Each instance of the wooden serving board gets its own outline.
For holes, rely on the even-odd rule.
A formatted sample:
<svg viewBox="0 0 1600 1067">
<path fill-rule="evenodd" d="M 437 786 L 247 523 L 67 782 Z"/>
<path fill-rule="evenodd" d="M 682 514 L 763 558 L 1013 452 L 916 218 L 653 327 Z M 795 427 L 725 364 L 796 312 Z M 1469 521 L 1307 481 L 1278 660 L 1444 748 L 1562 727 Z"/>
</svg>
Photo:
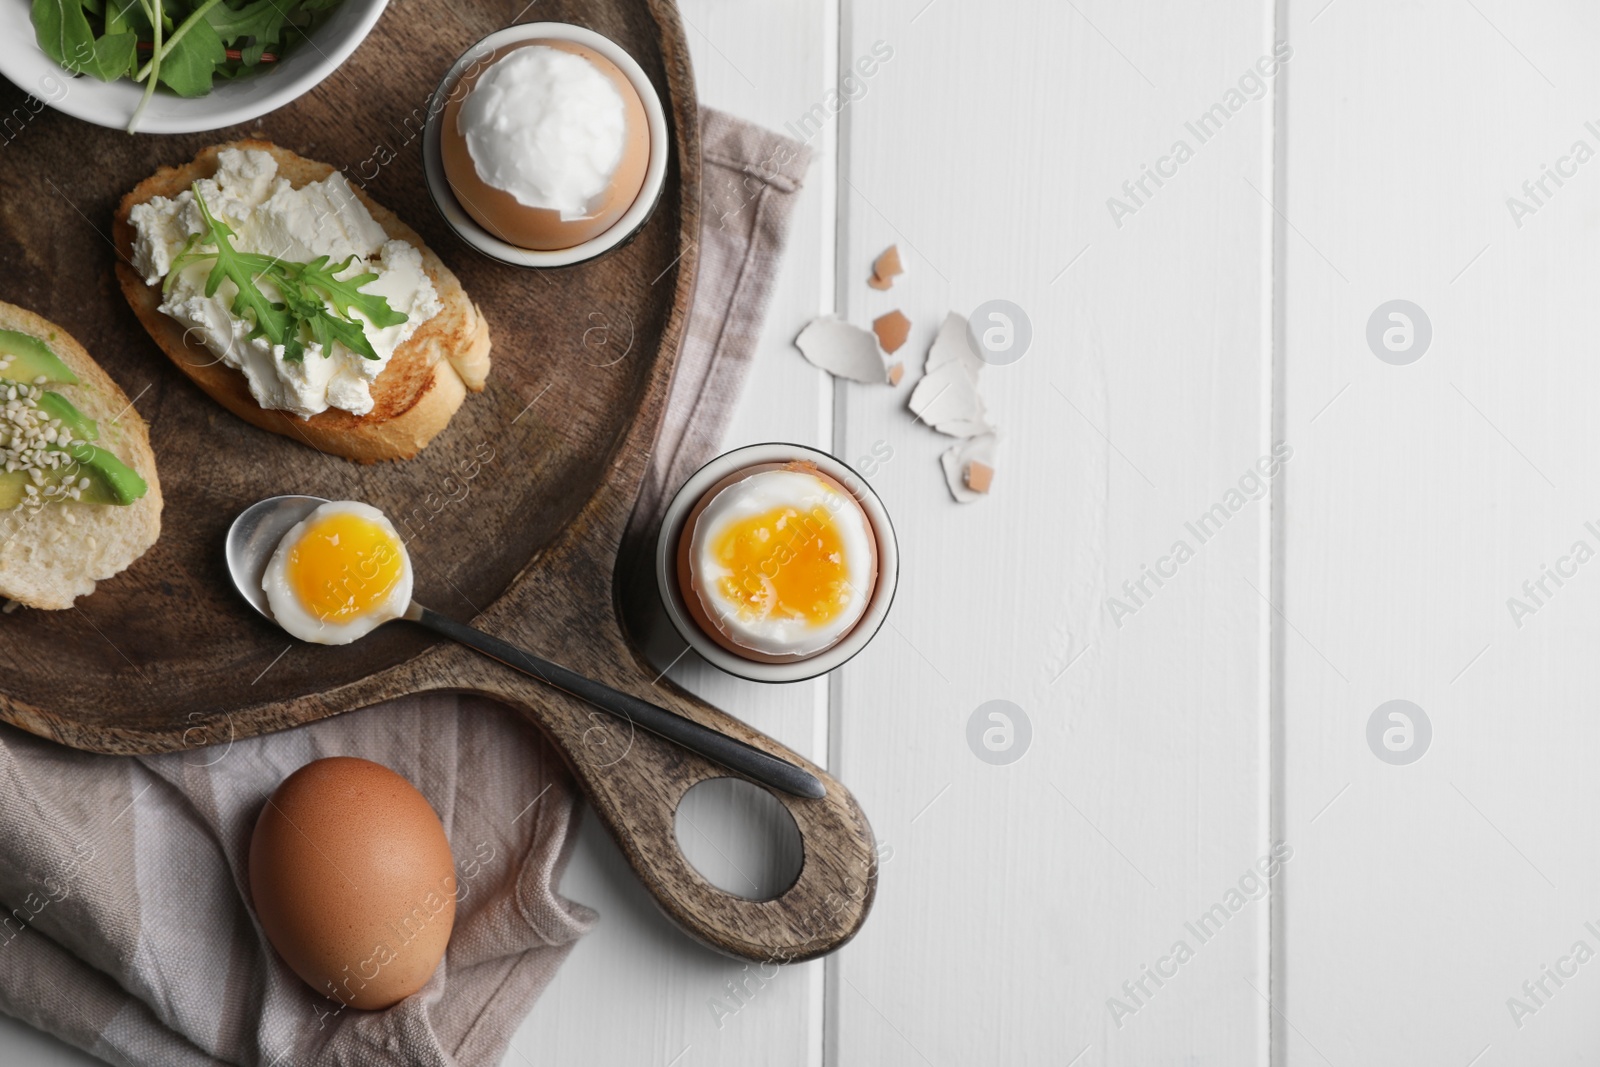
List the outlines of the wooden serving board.
<svg viewBox="0 0 1600 1067">
<path fill-rule="evenodd" d="M 700 174 L 696 97 L 681 23 L 670 0 L 500 0 L 462 5 L 434 0 L 396 0 L 354 57 L 308 96 L 248 126 L 194 136 L 129 136 L 44 110 L 0 138 L 0 296 L 67 327 L 120 383 L 150 424 L 166 504 L 161 541 L 138 563 L 66 612 L 18 611 L 0 618 L 0 719 L 75 748 L 122 754 L 161 751 L 279 730 L 409 693 L 452 689 L 490 694 L 528 714 L 560 746 L 593 807 L 669 917 L 715 949 L 754 959 L 805 959 L 833 950 L 855 934 L 870 907 L 877 877 L 873 833 L 852 795 L 817 766 L 667 682 L 657 683 L 619 624 L 615 579 L 619 543 L 654 441 L 694 286 Z M 494 342 L 490 382 L 416 460 L 364 468 L 246 425 L 199 392 L 148 339 L 117 289 L 109 223 L 120 196 L 160 165 L 187 162 L 201 146 L 253 133 L 335 166 L 415 227 L 456 272 L 489 321 Z M 420 134 L 429 96 L 454 59 L 486 33 L 527 18 L 583 24 L 615 40 L 638 59 L 666 103 L 674 144 L 665 193 L 651 220 L 632 242 L 594 262 L 551 273 L 510 268 L 478 256 L 444 226 L 424 187 Z M 729 773 L 465 649 L 396 623 L 349 647 L 300 644 L 254 614 L 233 591 L 223 564 L 224 531 L 247 504 L 280 492 L 364 500 L 384 509 L 408 539 L 419 601 L 594 677 L 805 765 L 828 784 L 825 800 L 781 798 L 804 838 L 805 862 L 795 885 L 773 901 L 749 901 L 716 889 L 688 864 L 675 840 L 674 810 L 691 784 Z M 0 82 L 0 113 L 33 114 L 21 91 Z"/>
</svg>

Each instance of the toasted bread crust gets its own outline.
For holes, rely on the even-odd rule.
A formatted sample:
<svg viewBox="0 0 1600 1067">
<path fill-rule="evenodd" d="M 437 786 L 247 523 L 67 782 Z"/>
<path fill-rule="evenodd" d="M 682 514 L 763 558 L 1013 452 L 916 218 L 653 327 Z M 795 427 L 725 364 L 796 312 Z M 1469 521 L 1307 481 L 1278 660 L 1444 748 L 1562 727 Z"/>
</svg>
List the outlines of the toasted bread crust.
<svg viewBox="0 0 1600 1067">
<path fill-rule="evenodd" d="M 65 329 L 23 308 L 0 302 L 0 328 L 29 334 L 43 341 L 80 378 L 77 385 L 49 385 L 100 426 L 98 445 L 114 453 L 143 477 L 149 487 L 144 497 L 129 505 L 56 504 L 31 512 L 17 510 L 0 512 L 0 598 L 12 599 L 31 607 L 57 610 L 71 607 L 76 597 L 92 593 L 96 583 L 122 572 L 159 539 L 163 499 L 148 427 L 119 386 Z"/>
<path fill-rule="evenodd" d="M 252 397 L 244 373 L 221 362 L 201 344 L 186 338 L 184 326 L 160 311 L 161 285 L 148 285 L 130 263 L 136 232 L 128 218 L 134 206 L 160 196 L 175 197 L 198 179 L 215 175 L 221 150 L 229 147 L 267 151 L 276 158 L 279 173 L 297 187 L 326 178 L 334 169 L 262 140 L 244 140 L 203 149 L 194 160 L 179 167 L 164 167 L 125 195 L 115 215 L 112 236 L 120 257 L 116 267 L 121 288 L 141 323 L 172 361 L 202 389 L 235 414 L 258 427 L 300 441 L 324 452 L 365 463 L 411 458 L 446 426 L 468 392 L 482 390 L 489 368 L 490 339 L 487 324 L 458 281 L 414 230 L 354 186 L 355 193 L 390 238 L 407 241 L 418 249 L 444 308 L 399 347 L 372 386 L 374 408 L 362 417 L 333 407 L 306 420 L 286 411 L 262 409 Z"/>
</svg>

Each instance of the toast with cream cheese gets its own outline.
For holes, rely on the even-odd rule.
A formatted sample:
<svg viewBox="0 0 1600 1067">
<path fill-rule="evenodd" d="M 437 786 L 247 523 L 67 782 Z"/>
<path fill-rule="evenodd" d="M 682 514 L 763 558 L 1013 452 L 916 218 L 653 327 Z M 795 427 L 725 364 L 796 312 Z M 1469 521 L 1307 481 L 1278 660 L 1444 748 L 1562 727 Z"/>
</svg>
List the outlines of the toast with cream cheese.
<svg viewBox="0 0 1600 1067">
<path fill-rule="evenodd" d="M 238 416 L 259 427 L 302 442 L 321 451 L 364 463 L 411 458 L 447 425 L 469 391 L 482 391 L 489 368 L 490 339 L 487 324 L 456 278 L 411 228 L 360 190 L 344 184 L 391 241 L 404 241 L 421 253 L 421 265 L 437 296 L 437 308 L 395 350 L 369 384 L 371 408 L 360 415 L 333 405 L 308 416 L 261 405 L 245 373 L 206 346 L 200 331 L 162 311 L 163 280 L 152 282 L 134 263 L 139 231 L 130 217 L 137 205 L 159 202 L 158 197 L 176 200 L 197 181 L 217 175 L 220 155 L 227 149 L 267 152 L 276 163 L 276 174 L 296 190 L 329 178 L 335 169 L 259 139 L 206 148 L 190 163 L 162 169 L 125 195 L 115 215 L 112 237 L 120 257 L 116 267 L 122 290 L 142 324 L 170 359 L 209 395 Z M 243 318 L 233 328 L 242 340 L 254 324 Z M 324 358 L 312 352 L 305 360 Z"/>
</svg>

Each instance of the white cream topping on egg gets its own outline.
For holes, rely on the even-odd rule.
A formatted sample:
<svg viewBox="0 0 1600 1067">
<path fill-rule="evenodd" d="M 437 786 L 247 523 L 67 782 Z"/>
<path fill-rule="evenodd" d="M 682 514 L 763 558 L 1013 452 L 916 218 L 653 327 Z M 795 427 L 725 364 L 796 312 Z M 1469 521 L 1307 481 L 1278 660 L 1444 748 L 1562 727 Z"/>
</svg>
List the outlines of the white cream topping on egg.
<svg viewBox="0 0 1600 1067">
<path fill-rule="evenodd" d="M 606 191 L 623 157 L 627 136 L 625 100 L 610 78 L 584 57 L 544 45 L 530 45 L 516 49 L 498 60 L 480 77 L 460 109 L 456 122 L 480 180 L 509 194 L 526 207 L 558 211 L 564 219 L 590 215 L 593 202 Z"/>
</svg>

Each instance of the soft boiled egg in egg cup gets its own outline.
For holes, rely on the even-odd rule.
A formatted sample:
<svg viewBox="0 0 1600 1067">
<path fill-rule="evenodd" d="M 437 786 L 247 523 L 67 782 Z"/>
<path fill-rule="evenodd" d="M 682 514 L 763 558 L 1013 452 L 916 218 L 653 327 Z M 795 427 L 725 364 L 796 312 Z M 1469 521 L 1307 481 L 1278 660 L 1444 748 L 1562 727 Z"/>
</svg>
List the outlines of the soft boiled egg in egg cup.
<svg viewBox="0 0 1600 1067">
<path fill-rule="evenodd" d="M 511 266 L 558 267 L 590 260 L 623 243 L 647 221 L 663 191 L 670 144 L 664 106 L 644 71 L 628 53 L 606 37 L 578 25 L 546 22 L 507 27 L 479 41 L 456 61 L 431 98 L 424 135 L 424 161 L 428 188 L 437 208 L 457 234 L 483 254 Z"/>
<path fill-rule="evenodd" d="M 895 533 L 879 497 L 848 466 L 826 453 L 791 444 L 762 444 L 739 449 L 712 460 L 684 484 L 668 508 L 657 544 L 657 581 L 669 617 L 685 640 L 705 659 L 726 672 L 757 681 L 788 682 L 814 677 L 840 666 L 868 644 L 888 614 L 897 582 L 898 556 Z"/>
</svg>

